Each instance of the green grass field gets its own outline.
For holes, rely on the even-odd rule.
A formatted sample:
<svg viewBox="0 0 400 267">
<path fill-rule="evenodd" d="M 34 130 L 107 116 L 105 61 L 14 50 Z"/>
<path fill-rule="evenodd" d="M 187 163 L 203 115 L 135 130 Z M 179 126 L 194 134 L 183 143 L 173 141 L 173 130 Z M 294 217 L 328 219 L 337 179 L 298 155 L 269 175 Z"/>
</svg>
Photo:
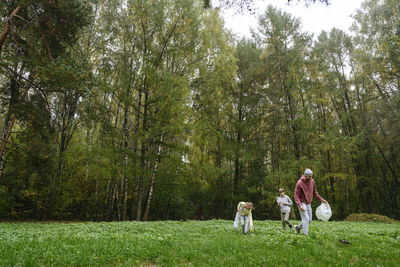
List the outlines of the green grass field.
<svg viewBox="0 0 400 267">
<path fill-rule="evenodd" d="M 291 230 L 281 231 L 279 221 L 254 221 L 255 235 L 245 235 L 232 227 L 233 221 L 213 220 L 211 221 L 189 221 L 185 222 L 173 221 L 150 222 L 74 223 L 0 223 L 0 266 L 112 266 L 116 265 L 127 266 L 310 266 L 346 266 L 350 265 L 361 266 L 400 266 L 400 224 L 340 222 L 323 222 L 313 221 L 310 230 L 310 236 L 297 235 Z M 338 239 L 347 239 L 351 244 L 340 243 Z"/>
</svg>

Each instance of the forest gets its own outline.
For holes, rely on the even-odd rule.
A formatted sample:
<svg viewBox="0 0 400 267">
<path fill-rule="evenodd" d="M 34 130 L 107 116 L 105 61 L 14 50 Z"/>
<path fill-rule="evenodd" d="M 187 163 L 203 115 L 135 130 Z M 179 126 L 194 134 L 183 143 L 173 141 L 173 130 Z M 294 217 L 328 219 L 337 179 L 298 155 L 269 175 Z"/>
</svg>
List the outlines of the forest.
<svg viewBox="0 0 400 267">
<path fill-rule="evenodd" d="M 303 30 L 300 19 L 271 6 L 258 19 L 258 27 L 252 31 L 252 37 L 239 39 L 226 29 L 219 8 L 204 7 L 206 1 L 194 0 L 1 0 L 0 5 L 0 220 L 68 220 L 121 221 L 233 219 L 238 201 L 253 201 L 255 220 L 276 219 L 280 216 L 275 200 L 281 186 L 292 199 L 295 185 L 306 167 L 312 169 L 319 194 L 330 203 L 334 220 L 341 220 L 353 213 L 376 213 L 400 220 L 400 2 L 396 0 L 366 0 L 353 17 L 351 32 L 335 29 L 315 36 Z"/>
</svg>

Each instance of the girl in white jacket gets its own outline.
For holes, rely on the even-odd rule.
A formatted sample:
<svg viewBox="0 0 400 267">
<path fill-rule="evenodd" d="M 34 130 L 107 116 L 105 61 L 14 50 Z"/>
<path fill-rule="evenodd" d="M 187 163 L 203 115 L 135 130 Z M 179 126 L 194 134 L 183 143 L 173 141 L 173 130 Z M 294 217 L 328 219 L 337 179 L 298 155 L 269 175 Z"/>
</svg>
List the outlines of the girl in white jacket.
<svg viewBox="0 0 400 267">
<path fill-rule="evenodd" d="M 237 228 L 240 220 L 244 235 L 245 233 L 246 235 L 250 229 L 250 232 L 253 232 L 253 222 L 251 210 L 253 209 L 253 203 L 251 202 L 239 202 L 238 207 L 237 205 L 237 210 L 234 223 L 234 227 Z"/>
</svg>

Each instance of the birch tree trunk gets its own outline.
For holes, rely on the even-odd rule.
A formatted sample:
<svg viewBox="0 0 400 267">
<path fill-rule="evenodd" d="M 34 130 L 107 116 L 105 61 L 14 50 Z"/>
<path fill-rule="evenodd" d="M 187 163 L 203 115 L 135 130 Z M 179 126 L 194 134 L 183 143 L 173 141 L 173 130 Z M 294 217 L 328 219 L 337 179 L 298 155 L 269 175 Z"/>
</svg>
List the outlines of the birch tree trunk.
<svg viewBox="0 0 400 267">
<path fill-rule="evenodd" d="M 147 221 L 148 216 L 151 204 L 152 195 L 154 186 L 155 178 L 157 171 L 158 165 L 161 160 L 162 146 L 163 139 L 164 137 L 164 133 L 162 133 L 162 135 L 160 139 L 160 142 L 158 146 L 157 152 L 157 156 L 152 174 L 151 182 L 150 184 L 147 202 L 145 212 L 143 217 L 143 221 Z"/>
<path fill-rule="evenodd" d="M 137 209 L 137 213 L 136 220 L 139 221 L 141 220 L 142 205 L 143 199 L 143 189 L 144 179 L 143 174 L 141 174 L 139 179 L 138 198 Z M 148 92 L 145 91 L 145 97 L 143 107 L 144 105 L 143 120 L 143 125 L 142 127 L 144 132 L 148 131 L 147 130 L 147 118 L 148 98 Z M 142 170 L 145 168 L 146 163 L 145 159 L 146 149 L 143 139 L 141 145 L 141 147 L 140 159 L 141 163 L 140 166 Z"/>
<path fill-rule="evenodd" d="M 128 139 L 129 135 L 128 122 L 128 107 L 125 107 L 124 118 L 123 128 L 124 138 L 124 160 L 123 175 L 123 179 L 121 188 L 123 196 L 122 211 L 122 220 L 126 220 L 127 208 L 127 188 L 128 180 L 127 176 L 128 156 Z"/>
<path fill-rule="evenodd" d="M 138 132 L 139 128 L 140 121 L 141 115 L 140 111 L 141 109 L 141 104 L 142 92 L 140 91 L 138 92 L 137 103 L 136 124 L 134 130 L 134 134 Z M 136 192 L 135 179 L 134 175 L 133 177 L 132 175 L 132 194 L 131 213 L 131 218 L 133 219 L 135 216 L 135 205 L 134 196 Z M 135 138 L 133 152 L 135 156 L 134 160 L 134 164 L 136 167 L 137 160 L 138 142 Z"/>
<path fill-rule="evenodd" d="M 90 160 L 90 155 L 92 150 L 93 138 L 94 133 L 95 129 L 95 127 L 92 129 L 88 129 L 87 132 L 87 143 L 88 147 L 87 154 L 88 157 L 86 161 L 85 179 L 86 182 L 88 179 L 89 172 Z"/>
</svg>

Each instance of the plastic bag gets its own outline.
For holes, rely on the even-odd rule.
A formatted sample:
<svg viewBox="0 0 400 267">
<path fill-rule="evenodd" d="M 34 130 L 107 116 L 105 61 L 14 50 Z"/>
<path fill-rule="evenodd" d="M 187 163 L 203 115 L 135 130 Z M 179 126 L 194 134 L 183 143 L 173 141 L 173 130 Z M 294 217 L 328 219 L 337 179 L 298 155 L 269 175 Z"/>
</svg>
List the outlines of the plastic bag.
<svg viewBox="0 0 400 267">
<path fill-rule="evenodd" d="M 236 212 L 235 220 L 234 221 L 234 226 L 233 224 L 234 228 L 238 228 L 239 222 L 239 214 L 240 213 Z"/>
<path fill-rule="evenodd" d="M 321 205 L 317 207 L 316 212 L 316 216 L 319 220 L 324 221 L 328 221 L 330 218 L 332 214 L 332 212 L 329 204 L 325 203 L 322 203 Z"/>
</svg>

